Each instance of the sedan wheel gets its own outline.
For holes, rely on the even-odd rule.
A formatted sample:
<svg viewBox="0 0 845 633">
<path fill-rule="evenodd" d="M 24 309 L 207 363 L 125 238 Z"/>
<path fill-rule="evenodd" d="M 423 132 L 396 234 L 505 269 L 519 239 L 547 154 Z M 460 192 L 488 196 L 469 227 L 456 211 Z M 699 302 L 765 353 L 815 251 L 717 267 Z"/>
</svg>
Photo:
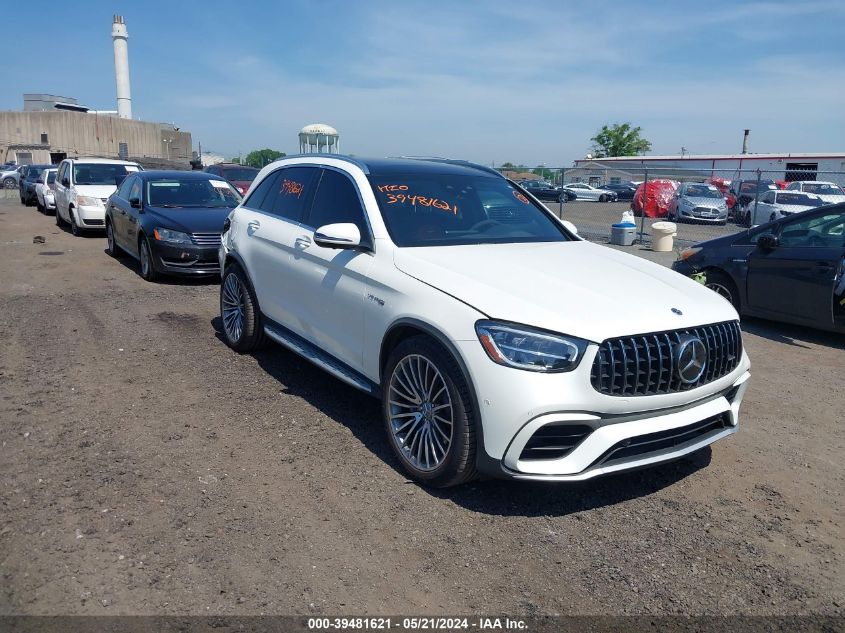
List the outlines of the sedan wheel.
<svg viewBox="0 0 845 633">
<path fill-rule="evenodd" d="M 155 281 L 159 276 L 153 265 L 152 257 L 149 245 L 146 238 L 142 237 L 140 241 L 139 256 L 140 254 L 140 271 L 141 277 L 147 281 Z"/>
<path fill-rule="evenodd" d="M 13 189 L 17 187 L 17 182 L 12 178 L 6 178 L 3 182 L 3 187 L 6 189 Z"/>
<path fill-rule="evenodd" d="M 475 454 L 475 426 L 466 379 L 452 356 L 432 339 L 421 335 L 404 340 L 391 354 L 384 372 L 385 379 L 382 388 L 384 424 L 393 450 L 408 473 L 419 482 L 439 487 L 452 486 L 476 477 Z"/>
<path fill-rule="evenodd" d="M 119 247 L 117 247 L 114 237 L 113 225 L 109 221 L 106 226 L 107 240 L 107 253 L 111 256 L 116 258 L 120 256 L 121 252 Z"/>
<path fill-rule="evenodd" d="M 607 196 L 605 195 L 600 195 L 599 198 L 599 202 L 601 202 L 603 203 L 607 201 Z"/>
<path fill-rule="evenodd" d="M 82 232 L 76 221 L 73 208 L 69 210 L 70 225 L 71 233 L 76 237 L 80 237 L 82 234 Z"/>
<path fill-rule="evenodd" d="M 740 309 L 740 303 L 737 288 L 732 279 L 724 273 L 713 270 L 707 272 L 705 285 L 712 290 L 727 300 L 739 313 Z"/>
</svg>

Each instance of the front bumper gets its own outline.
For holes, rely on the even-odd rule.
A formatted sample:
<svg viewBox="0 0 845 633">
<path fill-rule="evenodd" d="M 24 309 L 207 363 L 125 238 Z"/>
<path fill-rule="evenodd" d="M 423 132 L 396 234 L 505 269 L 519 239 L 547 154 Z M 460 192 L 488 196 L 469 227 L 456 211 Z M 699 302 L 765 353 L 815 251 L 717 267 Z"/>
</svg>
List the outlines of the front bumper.
<svg viewBox="0 0 845 633">
<path fill-rule="evenodd" d="M 157 271 L 171 275 L 178 275 L 197 276 L 218 274 L 220 270 L 218 259 L 218 246 L 199 246 L 191 244 L 173 244 L 150 239 L 153 263 Z"/>
<path fill-rule="evenodd" d="M 104 206 L 84 205 L 79 205 L 75 207 L 76 215 L 82 227 L 87 228 L 94 228 L 105 229 L 105 218 L 106 210 Z"/>
<path fill-rule="evenodd" d="M 681 208 L 678 211 L 679 218 L 691 221 L 703 223 L 722 223 L 727 221 L 728 215 L 727 209 L 719 209 L 715 208 L 711 211 L 699 211 Z"/>
<path fill-rule="evenodd" d="M 750 377 L 750 363 L 745 351 L 734 371 L 691 390 L 665 394 L 626 397 L 603 394 L 592 387 L 590 374 L 598 346 L 592 343 L 578 366 L 571 372 L 552 374 L 525 372 L 501 366 L 491 362 L 477 341 L 463 341 L 457 343 L 475 389 L 481 421 L 482 435 L 478 464 L 480 470 L 491 476 L 528 479 L 574 481 L 588 479 L 613 472 L 636 469 L 675 459 L 734 433 L 737 429 L 739 409 Z M 553 458 L 535 458 L 526 449 L 538 430 L 549 425 L 589 428 L 571 450 Z M 607 455 L 629 440 L 633 443 L 650 441 L 650 434 L 661 434 L 653 450 L 630 451 L 623 457 Z M 689 429 L 711 419 L 721 421 L 700 434 Z M 664 436 L 676 429 L 681 437 L 667 440 Z"/>
</svg>

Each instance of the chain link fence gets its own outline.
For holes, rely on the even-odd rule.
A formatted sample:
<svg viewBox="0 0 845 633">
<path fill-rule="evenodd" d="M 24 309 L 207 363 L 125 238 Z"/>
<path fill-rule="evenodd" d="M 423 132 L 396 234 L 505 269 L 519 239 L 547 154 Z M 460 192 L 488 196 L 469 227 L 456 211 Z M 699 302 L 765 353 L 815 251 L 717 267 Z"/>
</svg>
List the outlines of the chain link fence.
<svg viewBox="0 0 845 633">
<path fill-rule="evenodd" d="M 607 169 L 602 173 L 582 168 L 554 168 L 541 166 L 532 168 L 499 169 L 504 175 L 527 188 L 558 216 L 575 224 L 582 236 L 592 241 L 610 242 L 612 225 L 621 222 L 623 211 L 633 211 L 636 227 L 636 242 L 649 247 L 653 235 L 652 224 L 669 221 L 676 225 L 675 244 L 677 250 L 694 243 L 738 232 L 749 226 L 763 224 L 786 215 L 826 204 L 845 202 L 845 171 L 730 169 L 696 169 L 669 167 L 630 167 Z"/>
</svg>

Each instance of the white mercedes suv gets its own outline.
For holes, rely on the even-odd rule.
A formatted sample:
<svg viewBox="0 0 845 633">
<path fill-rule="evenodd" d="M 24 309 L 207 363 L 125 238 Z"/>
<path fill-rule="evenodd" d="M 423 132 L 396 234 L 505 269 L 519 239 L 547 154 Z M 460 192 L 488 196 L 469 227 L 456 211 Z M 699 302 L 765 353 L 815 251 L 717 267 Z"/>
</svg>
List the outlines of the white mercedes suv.
<svg viewBox="0 0 845 633">
<path fill-rule="evenodd" d="M 490 168 L 446 159 L 356 159 L 335 155 L 305 155 L 283 159 L 263 168 L 226 223 L 219 254 L 222 274 L 220 305 L 225 341 L 239 353 L 253 350 L 270 338 L 313 362 L 338 379 L 381 398 L 383 424 L 394 452 L 412 478 L 432 486 L 456 485 L 480 474 L 540 480 L 578 480 L 673 460 L 737 431 L 738 412 L 750 375 L 736 312 L 730 303 L 698 283 L 654 263 L 579 239 L 573 225 L 559 220 L 535 198 Z"/>
</svg>

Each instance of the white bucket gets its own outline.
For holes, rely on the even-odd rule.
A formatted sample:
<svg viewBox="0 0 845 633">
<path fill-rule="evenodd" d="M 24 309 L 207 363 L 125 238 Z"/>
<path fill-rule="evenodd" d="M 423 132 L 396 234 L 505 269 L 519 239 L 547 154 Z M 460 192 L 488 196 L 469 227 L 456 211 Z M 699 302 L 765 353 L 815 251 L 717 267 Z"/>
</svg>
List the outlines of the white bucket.
<svg viewBox="0 0 845 633">
<path fill-rule="evenodd" d="M 662 221 L 651 224 L 652 240 L 651 238 L 652 251 L 661 252 L 668 252 L 672 250 L 673 246 L 673 239 L 676 235 L 676 224 L 671 222 Z"/>
</svg>

